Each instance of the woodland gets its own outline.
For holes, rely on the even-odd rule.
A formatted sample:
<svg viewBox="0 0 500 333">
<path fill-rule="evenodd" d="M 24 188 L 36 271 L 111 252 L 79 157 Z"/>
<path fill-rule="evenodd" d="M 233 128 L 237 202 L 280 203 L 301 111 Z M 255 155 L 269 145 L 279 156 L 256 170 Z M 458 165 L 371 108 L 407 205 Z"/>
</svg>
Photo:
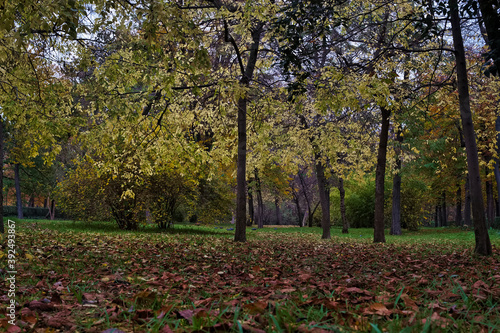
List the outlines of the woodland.
<svg viewBox="0 0 500 333">
<path fill-rule="evenodd" d="M 0 202 L 0 215 L 12 218 L 0 221 L 1 240 L 0 261 L 7 268 L 8 230 L 16 222 L 17 270 L 16 325 L 9 324 L 7 312 L 0 309 L 0 327 L 10 332 L 183 332 L 464 331 L 492 332 L 500 328 L 500 252 L 500 109 L 500 3 L 496 0 L 467 1 L 379 0 L 52 0 L 0 0 Z M 9 304 L 7 283 L 0 288 L 0 303 Z M 8 269 L 0 268 L 4 282 Z"/>
</svg>

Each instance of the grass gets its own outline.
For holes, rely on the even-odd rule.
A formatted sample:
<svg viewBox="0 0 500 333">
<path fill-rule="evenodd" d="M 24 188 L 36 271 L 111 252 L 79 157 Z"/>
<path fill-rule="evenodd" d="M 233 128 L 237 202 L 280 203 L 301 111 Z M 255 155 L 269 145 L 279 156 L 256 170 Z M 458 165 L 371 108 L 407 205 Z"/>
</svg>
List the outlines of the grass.
<svg viewBox="0 0 500 333">
<path fill-rule="evenodd" d="M 113 328 L 128 332 L 168 332 L 167 328 L 179 332 L 247 331 L 286 332 L 321 330 L 338 332 L 365 331 L 492 332 L 500 328 L 500 261 L 499 256 L 500 232 L 490 231 L 494 254 L 491 258 L 473 256 L 474 233 L 456 228 L 424 228 L 417 232 L 405 232 L 403 236 L 386 236 L 387 244 L 372 244 L 373 231 L 369 229 L 353 229 L 345 236 L 340 229 L 332 228 L 332 240 L 320 240 L 321 228 L 273 227 L 247 231 L 249 241 L 244 244 L 232 242 L 232 225 L 197 226 L 180 224 L 164 232 L 151 225 L 134 232 L 119 230 L 112 222 L 86 223 L 67 221 L 17 220 L 17 315 L 23 330 L 33 332 L 57 331 L 98 332 Z M 5 313 L 0 312 L 0 327 L 7 328 Z M 34 300 L 49 303 L 52 310 L 43 309 Z M 7 294 L 6 284 L 0 288 L 0 297 Z M 2 256 L 0 265 L 5 266 L 7 258 Z M 5 281 L 7 275 L 4 269 L 0 276 Z M 4 239 L 2 252 L 7 253 Z M 0 301 L 7 302 L 5 295 Z"/>
</svg>

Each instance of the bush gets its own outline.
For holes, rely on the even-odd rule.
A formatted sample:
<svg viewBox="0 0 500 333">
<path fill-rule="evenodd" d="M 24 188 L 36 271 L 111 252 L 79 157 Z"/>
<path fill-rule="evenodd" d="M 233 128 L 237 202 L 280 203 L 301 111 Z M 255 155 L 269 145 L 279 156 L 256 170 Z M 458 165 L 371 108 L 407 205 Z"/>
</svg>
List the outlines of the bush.
<svg viewBox="0 0 500 333">
<path fill-rule="evenodd" d="M 89 162 L 83 161 L 78 164 L 76 169 L 66 173 L 65 177 L 58 185 L 56 195 L 56 199 L 61 209 L 67 216 L 76 220 L 89 221 L 98 221 L 111 220 L 112 218 L 110 207 L 107 205 L 103 191 L 104 184 L 102 179 L 97 175 L 97 169 Z"/>
<path fill-rule="evenodd" d="M 346 217 L 349 222 L 351 228 L 373 228 L 374 224 L 375 196 L 375 184 L 374 179 L 366 178 L 360 181 L 350 181 L 345 183 L 346 194 L 345 198 L 346 212 Z M 333 210 L 335 214 L 334 220 L 341 225 L 340 211 L 338 207 L 340 202 L 338 190 L 332 189 L 336 198 L 333 200 L 336 206 Z M 386 206 L 387 202 L 387 183 L 386 185 Z"/>
<path fill-rule="evenodd" d="M 373 179 L 365 179 L 362 181 L 355 181 L 346 182 L 346 195 L 345 199 L 346 211 L 346 216 L 352 228 L 373 228 L 375 203 L 375 183 Z M 417 230 L 422 223 L 423 217 L 423 196 L 425 192 L 425 184 L 418 180 L 408 179 L 404 178 L 402 182 L 401 197 L 401 220 L 402 228 L 412 230 Z M 385 227 L 390 227 L 392 216 L 392 179 L 385 182 L 385 203 L 384 205 Z M 341 225 L 340 211 L 339 206 L 340 201 L 338 191 L 332 188 L 332 205 L 333 220 L 336 225 Z"/>
<path fill-rule="evenodd" d="M 175 220 L 179 220 L 179 215 L 178 211 L 179 206 L 189 200 L 194 195 L 195 189 L 195 181 L 186 176 L 183 176 L 172 170 L 165 170 L 146 177 L 145 182 L 144 196 L 146 205 L 150 211 L 154 222 L 159 228 L 164 229 L 171 226 Z"/>
<path fill-rule="evenodd" d="M 85 221 L 100 221 L 114 219 L 120 228 L 130 230 L 137 229 L 139 225 L 147 222 L 146 211 L 150 213 L 149 218 L 162 229 L 169 227 L 176 221 L 182 220 L 185 216 L 196 216 L 204 222 L 213 222 L 218 218 L 227 215 L 232 204 L 232 192 L 230 186 L 215 177 L 209 181 L 205 179 L 198 180 L 191 175 L 182 175 L 174 169 L 166 167 L 146 175 L 133 166 L 123 166 L 113 174 L 98 174 L 97 165 L 89 161 L 81 161 L 76 169 L 67 173 L 65 179 L 59 183 L 57 196 L 63 210 L 72 218 Z M 180 208 L 185 211 L 183 215 Z"/>
<path fill-rule="evenodd" d="M 415 179 L 404 178 L 402 182 L 401 197 L 401 227 L 413 231 L 417 231 L 423 222 L 424 214 L 424 195 L 426 188 L 425 183 Z"/>
<path fill-rule="evenodd" d="M 211 180 L 205 179 L 201 179 L 198 185 L 196 194 L 189 203 L 189 213 L 191 222 L 213 223 L 217 221 L 230 221 L 232 217 L 231 209 L 233 208 L 234 193 L 231 188 L 228 181 L 226 181 L 220 177 L 214 176 Z"/>
</svg>

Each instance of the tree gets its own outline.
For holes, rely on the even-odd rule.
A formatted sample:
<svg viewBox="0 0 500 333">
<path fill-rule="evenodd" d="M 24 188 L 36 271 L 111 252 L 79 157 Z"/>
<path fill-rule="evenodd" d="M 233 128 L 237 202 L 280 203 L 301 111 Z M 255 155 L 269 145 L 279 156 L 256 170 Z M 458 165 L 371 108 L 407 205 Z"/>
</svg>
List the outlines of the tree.
<svg viewBox="0 0 500 333">
<path fill-rule="evenodd" d="M 465 143 L 466 147 L 470 186 L 472 205 L 472 211 L 474 220 L 475 242 L 476 240 L 475 252 L 482 255 L 492 255 L 492 249 L 486 225 L 480 175 L 479 165 L 476 142 L 469 99 L 469 86 L 468 82 L 465 52 L 461 31 L 460 22 L 459 9 L 457 0 L 449 0 L 450 18 L 452 26 L 452 32 L 455 51 L 460 110 Z"/>
</svg>

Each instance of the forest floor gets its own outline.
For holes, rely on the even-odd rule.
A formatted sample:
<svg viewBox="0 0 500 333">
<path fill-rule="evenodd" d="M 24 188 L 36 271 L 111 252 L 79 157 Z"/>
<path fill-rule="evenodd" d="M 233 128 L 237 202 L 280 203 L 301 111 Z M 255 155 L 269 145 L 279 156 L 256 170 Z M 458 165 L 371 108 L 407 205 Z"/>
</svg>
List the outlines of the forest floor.
<svg viewBox="0 0 500 333">
<path fill-rule="evenodd" d="M 387 244 L 372 244 L 373 231 L 368 229 L 352 229 L 349 235 L 342 235 L 340 229 L 332 228 L 332 240 L 320 240 L 320 228 L 266 228 L 258 230 L 248 229 L 248 243 L 233 242 L 231 226 L 177 226 L 168 232 L 160 233 L 151 228 L 136 232 L 117 231 L 110 223 L 85 223 L 24 220 L 16 222 L 16 272 L 15 276 L 16 326 L 8 324 L 9 286 L 8 249 L 6 237 L 1 241 L 0 263 L 2 283 L 0 289 L 0 330 L 11 332 L 263 332 L 449 332 L 492 332 L 500 330 L 500 231 L 490 231 L 495 255 L 486 258 L 473 255 L 474 233 L 455 228 L 423 229 L 418 232 L 405 232 L 403 236 L 387 236 Z"/>
</svg>

